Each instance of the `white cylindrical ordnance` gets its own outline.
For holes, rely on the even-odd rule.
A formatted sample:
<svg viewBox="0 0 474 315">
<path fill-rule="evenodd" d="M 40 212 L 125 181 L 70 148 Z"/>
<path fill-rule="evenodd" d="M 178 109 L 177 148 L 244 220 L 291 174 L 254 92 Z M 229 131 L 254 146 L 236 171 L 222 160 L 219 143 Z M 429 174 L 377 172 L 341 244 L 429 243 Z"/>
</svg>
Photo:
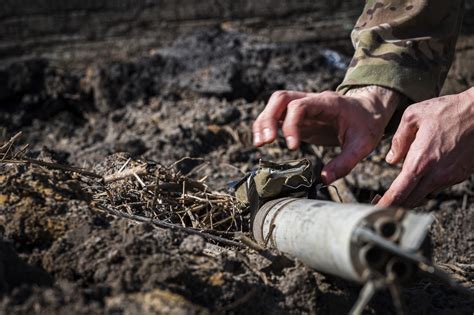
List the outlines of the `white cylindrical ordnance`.
<svg viewBox="0 0 474 315">
<path fill-rule="evenodd" d="M 281 252 L 296 258 L 316 270 L 359 282 L 363 281 L 363 273 L 366 268 L 360 261 L 360 248 L 365 244 L 357 244 L 353 234 L 356 228 L 366 223 L 372 224 L 376 219 L 394 216 L 395 211 L 391 209 L 383 209 L 368 205 L 352 204 L 341 204 L 328 201 L 291 198 L 283 198 L 269 201 L 260 208 L 255 217 L 252 228 L 254 237 L 260 244 L 266 241 Z"/>
</svg>

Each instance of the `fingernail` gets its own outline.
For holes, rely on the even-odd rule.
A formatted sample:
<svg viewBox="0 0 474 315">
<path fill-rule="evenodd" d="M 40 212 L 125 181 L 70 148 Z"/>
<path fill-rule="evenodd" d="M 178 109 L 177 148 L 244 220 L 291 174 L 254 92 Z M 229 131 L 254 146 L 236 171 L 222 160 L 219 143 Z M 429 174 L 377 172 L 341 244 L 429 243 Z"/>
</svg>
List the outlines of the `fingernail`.
<svg viewBox="0 0 474 315">
<path fill-rule="evenodd" d="M 265 128 L 263 131 L 264 137 L 264 141 L 268 142 L 269 140 L 270 142 L 271 138 L 272 134 L 270 129 L 269 128 Z"/>
<path fill-rule="evenodd" d="M 386 162 L 388 163 L 392 163 L 394 158 L 394 155 L 392 150 L 390 150 L 387 155 L 386 158 Z"/>
<path fill-rule="evenodd" d="M 325 184 L 329 184 L 333 182 L 334 180 L 334 174 L 330 172 L 326 171 L 322 171 L 321 176 Z"/>
<path fill-rule="evenodd" d="M 254 133 L 253 140 L 255 146 L 256 146 L 260 145 L 262 141 L 261 138 L 261 134 L 259 133 Z"/>
<path fill-rule="evenodd" d="M 372 198 L 371 204 L 374 205 L 375 205 L 381 200 L 382 196 L 378 194 L 377 193 L 373 199 Z"/>
<path fill-rule="evenodd" d="M 293 136 L 290 136 L 286 137 L 286 139 L 287 147 L 292 150 L 292 149 L 296 149 L 297 143 L 296 144 L 296 140 Z"/>
</svg>

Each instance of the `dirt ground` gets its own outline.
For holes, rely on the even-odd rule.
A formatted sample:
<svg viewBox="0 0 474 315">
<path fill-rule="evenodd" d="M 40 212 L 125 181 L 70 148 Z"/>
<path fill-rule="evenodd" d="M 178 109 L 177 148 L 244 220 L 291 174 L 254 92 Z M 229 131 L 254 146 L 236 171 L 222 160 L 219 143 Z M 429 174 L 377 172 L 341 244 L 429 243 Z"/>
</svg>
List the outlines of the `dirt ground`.
<svg viewBox="0 0 474 315">
<path fill-rule="evenodd" d="M 177 171 L 197 179 L 206 177 L 206 183 L 215 191 L 229 192 L 228 183 L 254 167 L 261 158 L 276 161 L 313 155 L 307 145 L 297 152 L 287 152 L 282 138 L 268 147 L 257 149 L 252 146 L 250 126 L 272 92 L 281 89 L 316 91 L 335 89 L 343 77 L 352 52 L 348 35 L 356 14 L 348 8 L 332 37 L 307 34 L 327 34 L 327 24 L 316 23 L 321 13 L 287 14 L 274 20 L 269 17 L 208 22 L 190 29 L 167 28 L 162 40 L 147 43 L 147 49 L 95 53 L 89 43 L 81 49 L 90 51 L 72 62 L 66 57 L 64 47 L 41 48 L 21 58 L 7 56 L 0 65 L 0 136 L 3 141 L 19 131 L 23 132 L 21 143 L 30 144 L 28 156 L 52 162 L 83 167 L 102 175 L 131 157 L 169 165 L 185 157 L 203 158 L 199 161 L 188 159 L 176 164 Z M 346 314 L 357 298 L 360 287 L 340 279 L 316 273 L 296 261 L 270 264 L 251 250 L 218 245 L 197 235 L 163 229 L 97 211 L 93 204 L 95 182 L 77 174 L 38 166 L 2 164 L 0 168 L 0 314 L 191 314 L 195 313 L 284 314 L 316 313 L 323 314 Z M 436 218 L 431 231 L 434 261 L 467 287 L 474 288 L 474 182 L 473 178 L 442 193 L 418 211 L 432 211 Z M 403 293 L 410 313 L 437 314 L 473 314 L 474 302 L 432 279 L 420 279 L 404 289 Z M 348 184 L 360 202 L 368 202 L 375 194 L 385 192 L 399 170 L 385 165 L 383 158 L 388 149 L 389 138 L 347 177 Z M 443 93 L 456 92 L 474 84 L 474 49 L 473 6 L 468 4 L 465 26 L 458 45 L 457 57 Z M 370 305 L 366 313 L 395 313 L 390 295 L 382 291 Z M 104 43 L 97 43 L 96 50 L 104 49 Z M 202 162 L 198 172 L 192 172 Z"/>
</svg>

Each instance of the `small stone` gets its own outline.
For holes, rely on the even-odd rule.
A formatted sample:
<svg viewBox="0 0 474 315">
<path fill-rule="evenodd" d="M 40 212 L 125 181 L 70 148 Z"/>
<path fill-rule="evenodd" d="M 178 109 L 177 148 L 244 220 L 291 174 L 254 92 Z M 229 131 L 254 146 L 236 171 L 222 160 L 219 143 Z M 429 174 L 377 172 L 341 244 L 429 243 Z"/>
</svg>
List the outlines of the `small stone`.
<svg viewBox="0 0 474 315">
<path fill-rule="evenodd" d="M 179 248 L 181 253 L 197 254 L 201 254 L 204 249 L 205 245 L 205 241 L 204 240 L 201 236 L 195 235 L 190 235 L 183 240 Z"/>
</svg>

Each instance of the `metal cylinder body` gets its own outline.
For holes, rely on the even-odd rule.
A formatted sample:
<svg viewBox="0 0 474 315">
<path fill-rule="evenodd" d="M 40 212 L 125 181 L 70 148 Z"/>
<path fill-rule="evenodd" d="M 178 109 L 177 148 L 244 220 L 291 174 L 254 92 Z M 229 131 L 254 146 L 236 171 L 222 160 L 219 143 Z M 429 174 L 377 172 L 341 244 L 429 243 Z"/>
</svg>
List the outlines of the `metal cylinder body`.
<svg viewBox="0 0 474 315">
<path fill-rule="evenodd" d="M 316 270 L 356 281 L 363 281 L 362 274 L 365 268 L 360 261 L 358 244 L 355 244 L 353 234 L 356 228 L 364 222 L 372 222 L 380 217 L 393 215 L 393 210 L 376 208 L 370 205 L 350 204 L 341 204 L 327 201 L 306 199 L 283 198 L 270 201 L 263 205 L 257 213 L 253 223 L 253 235 L 258 242 L 263 243 L 267 242 L 283 253 L 298 259 Z"/>
</svg>

